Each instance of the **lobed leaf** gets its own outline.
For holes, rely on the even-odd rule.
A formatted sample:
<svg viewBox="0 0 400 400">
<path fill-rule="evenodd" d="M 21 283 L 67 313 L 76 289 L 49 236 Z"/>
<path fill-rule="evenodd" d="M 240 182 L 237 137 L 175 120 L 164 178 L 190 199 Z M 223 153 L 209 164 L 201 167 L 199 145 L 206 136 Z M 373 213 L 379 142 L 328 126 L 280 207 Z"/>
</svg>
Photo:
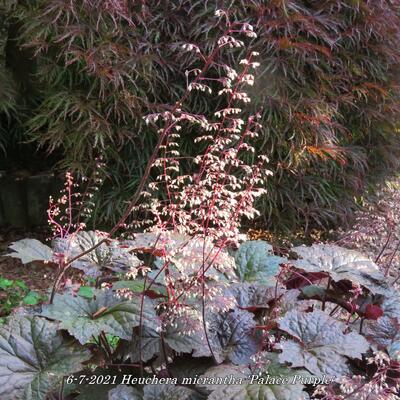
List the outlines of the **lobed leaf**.
<svg viewBox="0 0 400 400">
<path fill-rule="evenodd" d="M 120 246 L 115 240 L 109 240 L 109 243 L 103 243 L 89 253 L 81 257 L 72 263 L 72 267 L 82 270 L 86 275 L 94 278 L 100 276 L 103 268 L 111 270 L 115 272 L 121 272 L 125 271 L 131 267 L 134 267 L 140 264 L 140 260 L 134 255 L 129 252 L 127 248 Z M 82 231 L 74 235 L 72 235 L 64 239 L 57 239 L 54 244 L 55 251 L 63 254 L 70 259 L 86 251 L 107 237 L 106 234 L 97 231 Z"/>
<path fill-rule="evenodd" d="M 365 321 L 364 326 L 364 333 L 365 337 L 378 347 L 379 350 L 386 350 L 391 358 L 396 361 L 400 361 L 400 323 L 397 319 L 384 316 L 375 321 Z"/>
<path fill-rule="evenodd" d="M 303 367 L 319 377 L 324 374 L 334 376 L 338 378 L 345 374 L 349 373 L 349 369 L 346 363 L 346 357 L 355 358 L 361 358 L 363 353 L 367 352 L 369 345 L 364 337 L 354 332 L 343 334 L 346 328 L 345 324 L 331 317 L 324 312 L 317 310 L 310 313 L 300 312 L 296 310 L 291 310 L 279 322 L 279 328 L 294 337 L 297 341 L 289 340 L 282 343 L 282 352 L 279 358 L 280 362 L 287 362 L 291 363 L 293 367 Z"/>
<path fill-rule="evenodd" d="M 260 337 L 254 332 L 255 322 L 252 314 L 244 310 L 236 309 L 237 310 L 221 313 L 210 313 L 207 317 L 207 329 L 209 342 L 214 355 L 218 362 L 222 362 L 228 360 L 235 364 L 245 364 L 249 362 L 252 356 L 258 351 L 260 344 Z M 203 349 L 196 349 L 194 356 L 196 357 L 207 356 L 211 355 L 208 347 Z"/>
<path fill-rule="evenodd" d="M 396 318 L 399 322 L 400 320 L 400 294 L 397 290 L 393 289 L 390 289 L 385 296 L 382 304 L 382 308 L 384 315 L 392 318 Z"/>
<path fill-rule="evenodd" d="M 238 307 L 252 311 L 255 309 L 268 308 L 268 303 L 275 298 L 275 288 L 260 284 L 254 283 L 237 283 L 231 284 L 228 288 L 225 293 L 226 296 L 232 296 L 235 300 Z M 282 293 L 282 289 L 278 287 L 277 294 L 278 298 Z"/>
<path fill-rule="evenodd" d="M 140 297 L 135 297 L 131 300 L 127 301 L 120 300 L 111 290 L 95 290 L 93 299 L 89 299 L 78 296 L 76 297 L 70 294 L 56 295 L 53 304 L 43 306 L 42 315 L 48 318 L 60 321 L 60 327 L 67 330 L 72 335 L 78 339 L 80 343 L 84 344 L 90 341 L 93 336 L 98 336 L 101 332 L 108 333 L 123 339 L 130 339 L 132 334 L 132 329 L 140 324 L 140 320 L 141 301 Z M 151 326 L 155 326 L 157 319 L 154 309 L 153 303 L 148 299 L 144 299 L 144 304 L 142 316 L 142 322 Z"/>
<path fill-rule="evenodd" d="M 13 321 L 12 327 L 0 328 L 0 399 L 5 400 L 45 400 L 50 392 L 60 384 L 64 375 L 71 374 L 82 369 L 82 363 L 90 358 L 91 354 L 80 346 L 73 340 L 65 340 L 58 331 L 59 325 L 39 317 L 24 317 Z"/>
<path fill-rule="evenodd" d="M 236 272 L 241 282 L 256 282 L 273 286 L 275 281 L 273 278 L 278 272 L 280 264 L 288 261 L 284 258 L 273 255 L 272 250 L 272 246 L 266 242 L 261 240 L 243 242 L 235 254 Z"/>
<path fill-rule="evenodd" d="M 293 265 L 308 272 L 327 272 L 334 281 L 347 280 L 363 286 L 370 290 L 372 293 L 383 294 L 387 292 L 388 288 L 385 277 L 380 271 L 377 265 L 367 257 L 356 251 L 343 248 L 335 245 L 319 244 L 315 244 L 309 247 L 301 246 L 292 249 L 302 258 L 293 262 Z"/>
<path fill-rule="evenodd" d="M 270 353 L 266 353 L 265 357 L 269 358 L 270 365 L 262 371 L 256 373 L 247 367 L 241 367 L 230 364 L 225 364 L 210 368 L 201 378 L 218 378 L 234 377 L 235 381 L 228 384 L 207 384 L 201 385 L 211 392 L 207 400 L 294 400 L 305 400 L 309 398 L 308 394 L 303 390 L 304 386 L 298 382 L 293 383 L 294 374 L 303 375 L 304 371 L 296 371 L 279 364 L 274 354 Z M 266 381 L 268 375 L 275 378 L 288 378 L 289 384 L 273 384 Z M 257 379 L 252 382 L 249 378 L 253 375 L 258 375 Z"/>
<path fill-rule="evenodd" d="M 185 321 L 181 318 L 175 318 L 172 325 L 169 322 L 162 332 L 162 337 L 167 346 L 168 346 L 177 353 L 190 353 L 194 350 L 200 352 L 202 348 L 204 352 L 208 352 L 207 344 L 202 329 L 188 333 L 185 325 Z M 154 356 L 160 353 L 162 348 L 161 335 L 160 337 L 161 327 L 160 325 L 157 329 L 153 327 L 144 326 L 142 330 L 142 334 L 140 339 L 138 332 L 134 333 L 130 346 L 129 356 L 133 362 L 139 361 L 141 356 L 143 361 L 148 361 Z M 141 352 L 139 351 L 141 345 Z"/>
<path fill-rule="evenodd" d="M 47 262 L 51 260 L 53 256 L 53 252 L 51 248 L 43 244 L 39 241 L 35 239 L 23 239 L 13 243 L 8 247 L 16 252 L 10 253 L 5 255 L 14 258 L 19 258 L 24 265 L 33 261 L 43 261 Z"/>
</svg>

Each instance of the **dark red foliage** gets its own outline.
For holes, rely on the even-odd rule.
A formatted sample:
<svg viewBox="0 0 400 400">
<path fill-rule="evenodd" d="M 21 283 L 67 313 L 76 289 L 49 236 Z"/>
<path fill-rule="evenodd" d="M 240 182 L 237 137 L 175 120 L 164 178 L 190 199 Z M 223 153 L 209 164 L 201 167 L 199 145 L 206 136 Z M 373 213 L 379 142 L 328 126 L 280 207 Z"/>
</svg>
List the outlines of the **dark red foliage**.
<svg viewBox="0 0 400 400">
<path fill-rule="evenodd" d="M 294 275 L 287 280 L 286 283 L 286 287 L 289 289 L 298 289 L 307 286 L 311 283 L 317 282 L 323 279 L 328 277 L 328 274 L 324 272 L 320 272 L 310 273 L 302 272 L 304 273 Z"/>
<path fill-rule="evenodd" d="M 374 169 L 398 166 L 400 141 L 396 130 L 400 112 L 399 85 L 400 47 L 400 2 L 379 0 L 348 1 L 344 0 L 259 0 L 245 1 L 163 0 L 131 2 L 124 0 L 91 1 L 37 0 L 19 8 L 23 15 L 22 42 L 35 52 L 42 98 L 30 122 L 31 134 L 51 151 L 60 147 L 65 153 L 64 165 L 82 170 L 101 152 L 112 167 L 96 214 L 100 219 L 117 220 L 123 205 L 133 192 L 156 139 L 143 122 L 142 115 L 175 103 L 185 89 L 185 69 L 196 67 L 196 56 L 180 50 L 183 43 L 193 43 L 208 52 L 222 30 L 214 12 L 219 8 L 227 10 L 233 20 L 252 22 L 258 36 L 249 47 L 260 53 L 261 65 L 251 94 L 253 107 L 262 110 L 263 133 L 257 147 L 269 157 L 274 175 L 267 182 L 269 193 L 259 205 L 263 220 L 276 229 L 346 221 L 354 204 L 354 197 L 361 193 L 368 176 Z M 199 93 L 192 102 L 199 114 L 214 110 L 218 99 Z M 180 145 L 189 156 L 194 150 L 190 143 L 193 132 L 187 132 Z"/>
<path fill-rule="evenodd" d="M 376 305 L 370 304 L 368 304 L 365 308 L 365 310 L 364 315 L 366 319 L 376 320 L 382 316 L 383 315 L 383 311 L 382 308 Z"/>
</svg>

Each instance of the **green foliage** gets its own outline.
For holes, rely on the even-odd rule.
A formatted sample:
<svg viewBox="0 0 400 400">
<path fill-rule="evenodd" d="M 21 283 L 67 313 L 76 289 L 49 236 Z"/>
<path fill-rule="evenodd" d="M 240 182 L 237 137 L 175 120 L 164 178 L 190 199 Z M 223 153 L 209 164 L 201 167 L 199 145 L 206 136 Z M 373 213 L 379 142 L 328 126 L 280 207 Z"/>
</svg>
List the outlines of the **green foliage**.
<svg viewBox="0 0 400 400">
<path fill-rule="evenodd" d="M 255 282 L 274 284 L 273 278 L 277 273 L 279 269 L 279 265 L 287 261 L 285 258 L 273 255 L 272 250 L 272 246 L 261 240 L 255 241 L 248 241 L 240 245 L 239 249 L 235 255 L 235 260 L 237 267 L 236 269 L 239 279 L 244 282 Z"/>
<path fill-rule="evenodd" d="M 78 293 L 78 295 L 79 295 L 86 298 L 91 299 L 93 298 L 94 294 L 93 289 L 89 286 L 80 286 Z"/>
<path fill-rule="evenodd" d="M 21 305 L 36 305 L 42 301 L 46 299 L 46 297 L 34 291 L 30 291 L 28 287 L 23 280 L 12 280 L 0 277 L 0 315 L 3 316 L 7 315 L 15 308 Z"/>
<path fill-rule="evenodd" d="M 258 204 L 264 219 L 273 229 L 284 229 L 299 225 L 328 224 L 346 218 L 354 205 L 354 197 L 361 193 L 366 177 L 376 166 L 389 168 L 398 161 L 399 139 L 396 126 L 399 113 L 398 76 L 399 55 L 398 38 L 400 24 L 398 2 L 336 0 L 327 2 L 299 0 L 277 1 L 236 1 L 220 1 L 217 7 L 229 10 L 232 19 L 252 22 L 258 35 L 249 46 L 260 53 L 261 64 L 251 97 L 256 100 L 250 107 L 261 111 L 264 129 L 257 148 L 270 158 L 274 176 L 268 180 L 269 194 Z M 50 151 L 60 149 L 63 153 L 61 165 L 87 174 L 95 164 L 95 158 L 101 154 L 108 165 L 107 178 L 97 199 L 96 221 L 111 223 L 123 212 L 124 205 L 136 188 L 157 138 L 152 128 L 145 125 L 142 117 L 176 101 L 185 89 L 185 69 L 197 67 L 193 55 L 180 49 L 182 43 L 193 43 L 207 50 L 221 31 L 213 16 L 216 10 L 216 2 L 180 0 L 169 1 L 159 0 L 150 3 L 106 2 L 94 6 L 91 0 L 74 1 L 37 0 L 19 6 L 14 14 L 22 23 L 21 42 L 34 52 L 41 98 L 29 123 L 30 136 Z M 193 98 L 191 106 L 199 113 L 215 110 L 218 97 L 206 99 L 200 91 Z M 195 133 L 189 131 L 180 145 L 185 156 L 195 153 L 190 138 Z"/>
</svg>

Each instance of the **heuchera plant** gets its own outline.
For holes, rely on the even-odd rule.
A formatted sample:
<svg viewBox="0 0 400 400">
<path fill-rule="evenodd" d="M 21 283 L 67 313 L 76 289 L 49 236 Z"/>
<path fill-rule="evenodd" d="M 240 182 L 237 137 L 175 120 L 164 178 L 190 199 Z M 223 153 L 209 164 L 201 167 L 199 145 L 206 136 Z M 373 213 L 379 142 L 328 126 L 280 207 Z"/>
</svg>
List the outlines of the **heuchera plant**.
<svg viewBox="0 0 400 400">
<path fill-rule="evenodd" d="M 92 190 L 77 194 L 72 176 L 68 175 L 65 189 L 59 201 L 51 201 L 48 214 L 54 234 L 52 248 L 35 240 L 26 239 L 12 244 L 10 256 L 19 258 L 25 263 L 38 260 L 55 264 L 59 270 L 48 304 L 17 310 L 0 330 L 0 398 L 5 400 L 24 399 L 145 399 L 242 399 L 273 400 L 314 399 L 397 398 L 400 381 L 399 295 L 372 261 L 357 252 L 326 244 L 294 248 L 295 258 L 276 254 L 272 246 L 262 241 L 248 241 L 239 233 L 241 219 L 255 217 L 254 200 L 263 193 L 262 184 L 269 174 L 266 157 L 254 158 L 250 165 L 243 154 L 256 152 L 250 141 L 257 136 L 257 116 L 245 117 L 240 104 L 250 101 L 244 89 L 254 81 L 250 70 L 258 66 L 254 51 L 240 62 L 238 71 L 223 61 L 231 58 L 224 53 L 244 46 L 240 36 L 254 37 L 255 33 L 248 23 L 231 22 L 222 10 L 216 14 L 223 33 L 209 54 L 204 54 L 192 43 L 181 44 L 178 50 L 198 54 L 198 62 L 187 73 L 187 91 L 177 103 L 145 117 L 147 122 L 157 127 L 159 139 L 137 192 L 129 203 L 121 220 L 110 232 L 86 231 L 81 218 Z M 216 90 L 221 106 L 212 116 L 198 115 L 187 109 L 186 101 L 194 89 L 211 96 Z M 192 161 L 179 154 L 179 139 L 188 124 L 197 124 L 199 153 Z M 66 283 L 65 276 L 72 267 L 95 279 L 95 287 L 85 290 Z M 198 165 L 194 176 L 183 175 L 183 162 Z"/>
</svg>

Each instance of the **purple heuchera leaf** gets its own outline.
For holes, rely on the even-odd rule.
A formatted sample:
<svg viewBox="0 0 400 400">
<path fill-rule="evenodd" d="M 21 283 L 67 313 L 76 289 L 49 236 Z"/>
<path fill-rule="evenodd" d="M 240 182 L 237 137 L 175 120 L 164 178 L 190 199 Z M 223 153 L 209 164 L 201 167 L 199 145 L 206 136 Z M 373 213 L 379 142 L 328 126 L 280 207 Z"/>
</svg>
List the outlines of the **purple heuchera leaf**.
<svg viewBox="0 0 400 400">
<path fill-rule="evenodd" d="M 141 316 L 141 302 L 139 297 L 135 297 L 128 301 L 121 300 L 110 290 L 95 290 L 93 299 L 87 299 L 80 296 L 74 296 L 69 294 L 59 295 L 55 296 L 53 304 L 45 305 L 41 314 L 48 318 L 60 321 L 60 327 L 67 330 L 72 335 L 78 339 L 81 344 L 85 344 L 91 340 L 92 336 L 97 336 L 102 332 L 108 333 L 121 338 L 129 340 L 131 337 L 133 328 L 140 325 L 140 321 L 151 326 L 156 326 L 157 320 L 153 304 L 149 299 L 145 299 Z"/>
<path fill-rule="evenodd" d="M 291 363 L 293 367 L 304 367 L 317 376 L 324 374 L 335 376 L 339 378 L 350 371 L 346 363 L 346 357 L 355 358 L 361 358 L 364 353 L 368 350 L 369 345 L 365 338 L 357 333 L 353 332 L 343 334 L 346 328 L 345 324 L 331 317 L 324 312 L 318 310 L 308 313 L 292 310 L 285 315 L 279 323 L 279 328 L 294 337 L 297 341 L 289 340 L 285 341 L 281 345 L 283 351 L 279 358 L 281 362 L 287 362 Z"/>
<path fill-rule="evenodd" d="M 251 356 L 255 354 L 258 350 L 260 345 L 260 338 L 254 333 L 255 322 L 252 314 L 244 310 L 237 309 L 233 311 L 221 313 L 208 313 L 206 318 L 208 329 L 208 337 L 214 355 L 218 362 L 222 362 L 225 360 L 229 360 L 235 364 L 245 364 L 250 362 Z M 207 347 L 206 349 L 199 349 L 195 351 L 194 356 L 197 357 L 210 355 L 210 351 Z"/>
<path fill-rule="evenodd" d="M 187 318 L 177 317 L 161 330 L 161 323 L 156 327 L 151 327 L 144 325 L 141 332 L 141 337 L 139 337 L 139 329 L 135 330 L 129 348 L 128 354 L 122 356 L 129 356 L 132 362 L 140 361 L 140 355 L 143 361 L 148 361 L 154 356 L 162 352 L 162 344 L 160 334 L 162 330 L 162 335 L 165 345 L 178 353 L 190 353 L 194 350 L 200 351 L 201 348 L 205 352 L 209 351 L 205 338 L 203 327 L 200 321 L 197 321 L 197 329 L 188 332 Z M 141 345 L 141 352 L 139 347 Z"/>
<path fill-rule="evenodd" d="M 212 367 L 206 371 L 202 378 L 208 378 L 210 384 L 200 385 L 211 392 L 207 398 L 209 400 L 305 400 L 310 398 L 304 390 L 304 386 L 300 382 L 292 383 L 294 375 L 301 376 L 309 376 L 309 374 L 304 374 L 304 370 L 293 370 L 277 362 L 276 358 L 276 354 L 266 353 L 268 358 L 268 369 L 265 368 L 260 371 L 255 371 L 246 366 L 237 366 L 230 364 L 224 364 Z M 274 378 L 288 378 L 290 384 L 267 384 L 265 378 L 267 374 Z M 235 381 L 228 384 L 213 384 L 212 378 L 216 383 L 218 378 L 223 379 L 230 376 L 234 377 Z M 254 374 L 259 376 L 260 381 L 250 383 L 248 377 Z M 261 379 L 264 379 L 264 383 L 261 383 Z"/>
<path fill-rule="evenodd" d="M 396 318 L 399 322 L 400 320 L 400 293 L 392 288 L 386 295 L 381 306 L 383 311 L 384 316 L 389 316 L 387 317 Z"/>
<path fill-rule="evenodd" d="M 15 258 L 19 258 L 22 262 L 24 264 L 34 261 L 51 261 L 53 254 L 51 248 L 46 245 L 35 239 L 23 239 L 16 242 L 10 243 L 12 244 L 8 247 L 15 252 L 4 255 Z"/>
<path fill-rule="evenodd" d="M 238 307 L 249 310 L 263 308 L 268 309 L 268 303 L 275 298 L 275 288 L 260 284 L 254 283 L 245 283 L 239 283 L 231 284 L 225 292 L 225 296 L 232 296 L 235 300 Z M 278 298 L 282 295 L 282 288 L 279 287 L 277 290 L 277 294 Z"/>
<path fill-rule="evenodd" d="M 82 270 L 88 276 L 96 278 L 101 275 L 103 269 L 108 269 L 117 272 L 122 272 L 127 270 L 140 264 L 140 262 L 136 256 L 130 253 L 128 249 L 120 246 L 118 242 L 110 239 L 109 243 L 103 243 L 89 253 L 81 257 L 72 263 L 72 267 Z M 77 234 L 63 239 L 55 239 L 53 246 L 55 252 L 63 254 L 69 259 L 74 257 L 96 245 L 106 237 L 106 234 L 96 231 L 82 231 Z"/>
<path fill-rule="evenodd" d="M 58 324 L 39 317 L 21 317 L 16 319 L 7 327 L 0 328 L 0 399 L 5 400 L 43 400 L 48 398 L 48 394 L 60 384 L 64 376 L 77 372 L 83 368 L 82 363 L 92 357 L 89 351 L 79 346 L 74 339 L 65 340 L 58 331 Z"/>
<path fill-rule="evenodd" d="M 400 322 L 396 318 L 392 318 L 384 316 L 375 321 L 365 321 L 364 326 L 364 333 L 365 337 L 378 347 L 379 350 L 387 350 L 390 357 L 396 361 L 400 361 Z"/>
<path fill-rule="evenodd" d="M 387 292 L 388 288 L 385 277 L 380 271 L 377 265 L 367 257 L 356 251 L 343 248 L 334 245 L 322 244 L 315 244 L 309 247 L 305 246 L 300 246 L 292 249 L 302 258 L 292 262 L 293 265 L 308 272 L 327 272 L 334 281 L 347 280 L 365 287 L 373 293 L 384 294 Z"/>
</svg>

